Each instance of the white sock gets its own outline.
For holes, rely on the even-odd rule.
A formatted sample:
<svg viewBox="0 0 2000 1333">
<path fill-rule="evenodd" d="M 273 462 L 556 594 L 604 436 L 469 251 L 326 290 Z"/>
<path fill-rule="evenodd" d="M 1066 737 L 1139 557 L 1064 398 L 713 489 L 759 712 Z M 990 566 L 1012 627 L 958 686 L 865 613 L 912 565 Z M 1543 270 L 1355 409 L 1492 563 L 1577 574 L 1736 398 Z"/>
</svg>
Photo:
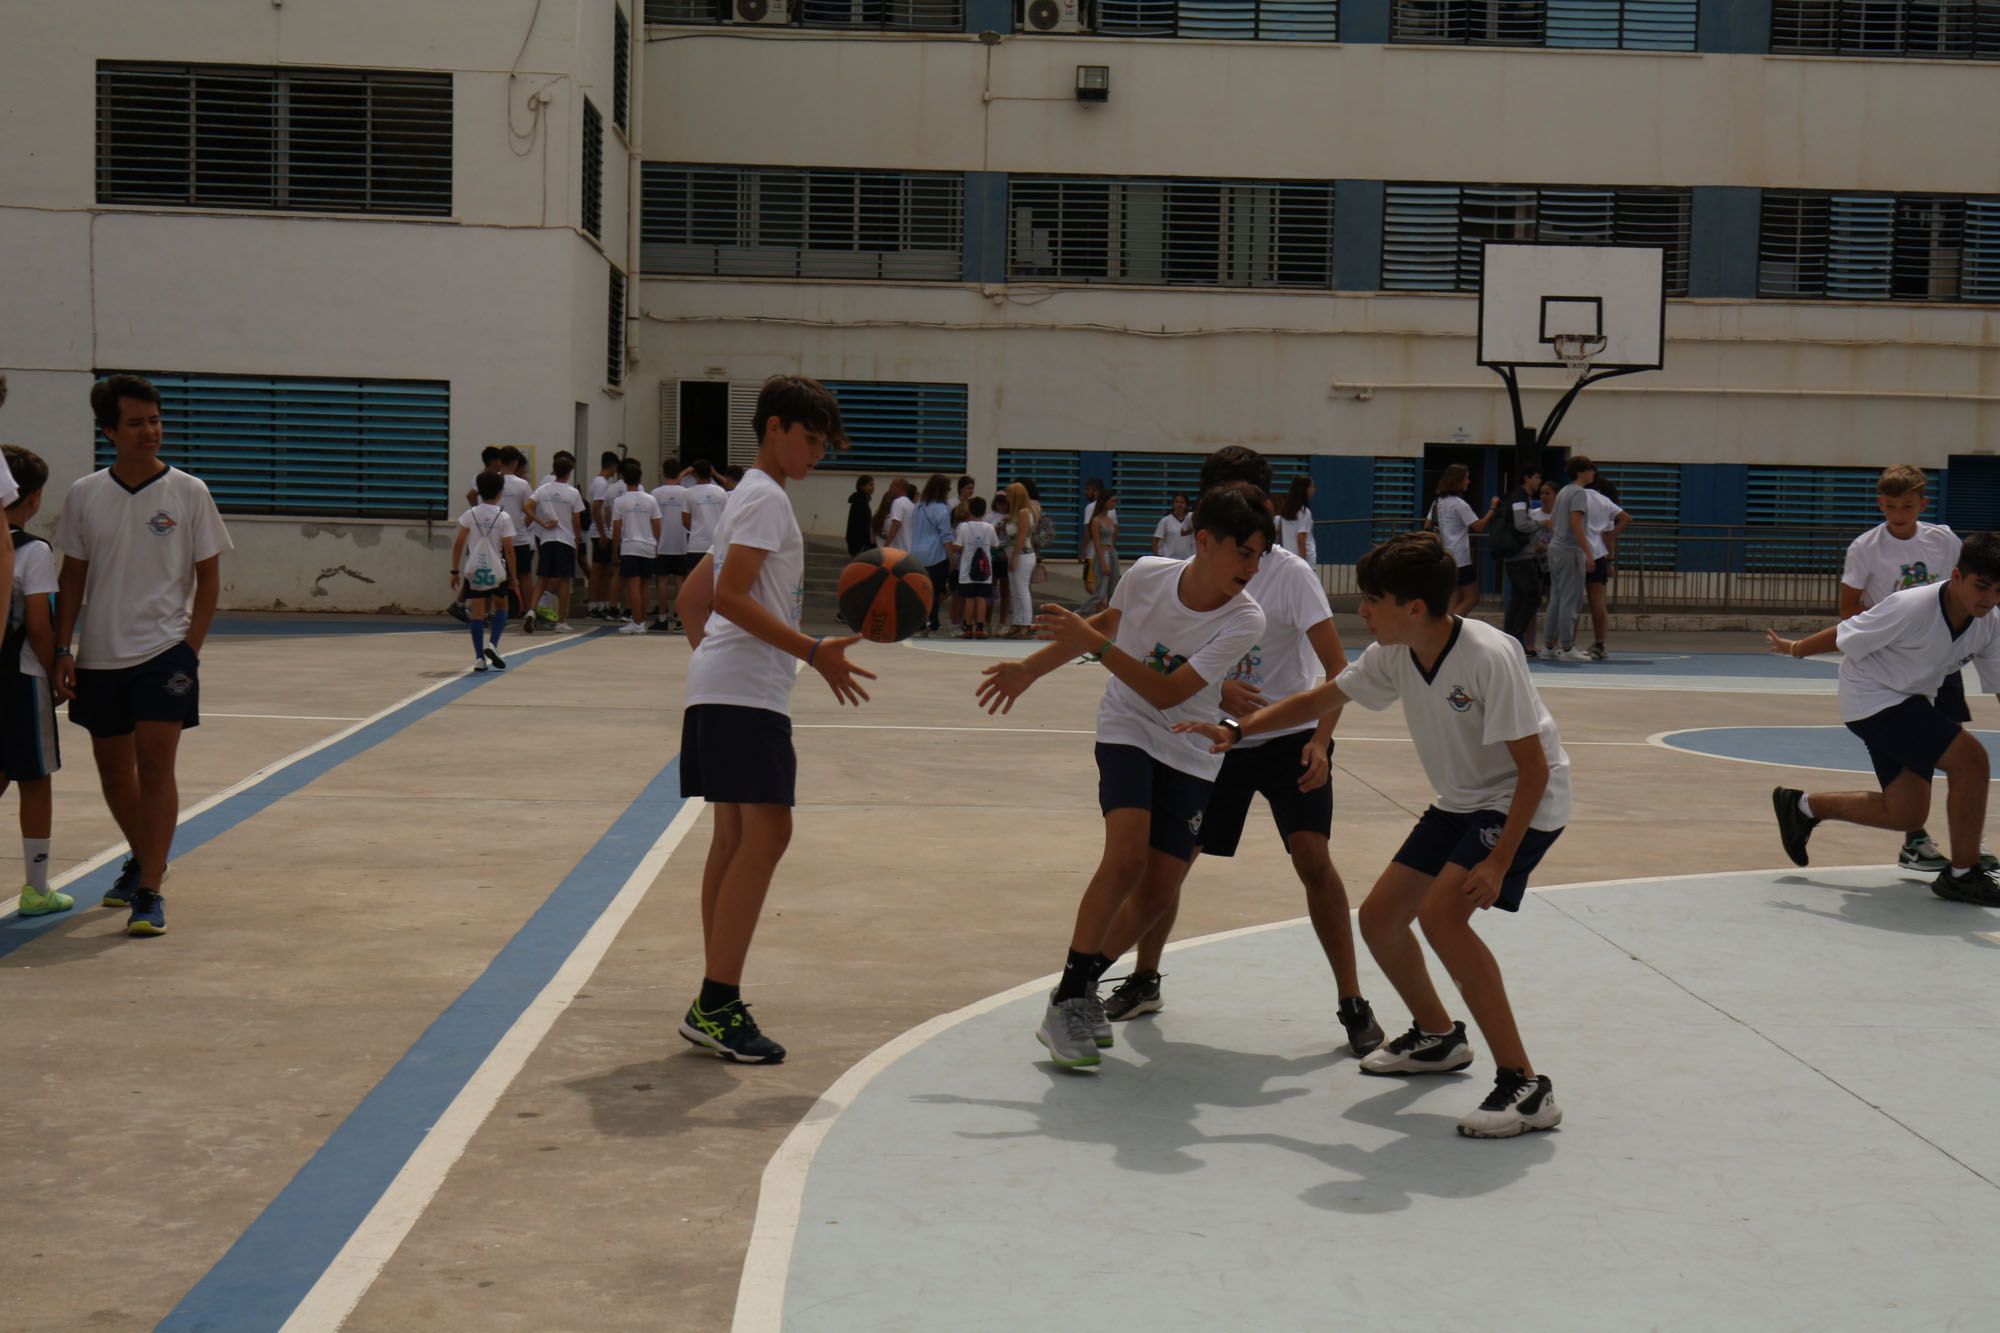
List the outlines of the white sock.
<svg viewBox="0 0 2000 1333">
<path fill-rule="evenodd" d="M 1969 866 L 1964 867 L 1952 866 L 1949 872 L 1955 877 L 1962 877 L 1970 875 L 1973 869 Z"/>
<path fill-rule="evenodd" d="M 1808 818 L 1814 818 L 1807 795 L 1803 792 L 1799 795 L 1798 802 L 1798 808 L 1801 814 Z"/>
<path fill-rule="evenodd" d="M 38 893 L 47 893 L 48 887 L 51 839 L 23 838 L 24 860 L 26 865 L 27 885 Z"/>
</svg>

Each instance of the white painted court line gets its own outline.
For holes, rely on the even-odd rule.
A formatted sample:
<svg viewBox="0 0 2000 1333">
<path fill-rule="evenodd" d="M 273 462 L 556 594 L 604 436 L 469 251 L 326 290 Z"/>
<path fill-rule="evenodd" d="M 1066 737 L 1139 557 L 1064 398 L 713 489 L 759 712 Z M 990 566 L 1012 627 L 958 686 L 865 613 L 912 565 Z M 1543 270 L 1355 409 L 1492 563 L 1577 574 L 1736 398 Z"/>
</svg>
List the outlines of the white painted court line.
<svg viewBox="0 0 2000 1333">
<path fill-rule="evenodd" d="M 1867 775 L 1867 769 L 1825 767 L 1782 760 L 1770 760 L 1719 754 L 1670 744 L 1674 736 L 1699 732 L 1733 730 L 1774 730 L 1770 724 L 1744 724 L 1746 725 L 1681 728 L 1654 733 L 1647 738 L 1645 744 L 1671 753 L 1698 758 L 1763 766 L 1852 775 L 1857 774 Z M 1827 725 L 1809 725 L 1782 728 L 1788 730 L 1846 730 L 1845 726 Z M 2000 774 L 1990 780 L 2000 783 Z"/>
<path fill-rule="evenodd" d="M 255 720 L 319 721 L 336 721 L 359 722 L 368 720 L 355 716 L 317 715 L 285 715 L 229 713 L 203 713 L 201 719 L 205 721 L 213 718 Z"/>
<path fill-rule="evenodd" d="M 409 1233 L 500 1098 L 595 971 L 623 927 L 688 832 L 707 807 L 696 799 L 682 806 L 560 969 L 514 1022 L 411 1155 L 377 1203 L 283 1325 L 280 1333 L 335 1330 L 345 1321 Z"/>
<path fill-rule="evenodd" d="M 359 731 L 471 673 L 469 669 L 418 690 L 381 710 L 253 772 L 236 783 L 181 811 L 176 821 L 176 828 L 220 803 L 256 786 L 295 764 L 345 739 Z M 50 880 L 50 889 L 57 889 L 125 854 L 129 845 L 121 840 Z M 0 900 L 0 917 L 13 915 L 19 909 L 19 893 Z M 512 655 L 517 657 L 570 641 L 566 639 L 518 650 Z"/>
<path fill-rule="evenodd" d="M 793 730 L 811 729 L 931 732 L 975 734 L 1071 736 L 1096 734 L 1094 729 L 1037 728 L 884 724 L 807 724 L 793 723 Z M 1408 746 L 1413 743 L 1408 737 L 1343 735 L 1336 733 L 1333 739 L 1338 743 L 1382 743 Z M 1564 746 L 1648 748 L 1648 741 L 1565 741 Z"/>
</svg>

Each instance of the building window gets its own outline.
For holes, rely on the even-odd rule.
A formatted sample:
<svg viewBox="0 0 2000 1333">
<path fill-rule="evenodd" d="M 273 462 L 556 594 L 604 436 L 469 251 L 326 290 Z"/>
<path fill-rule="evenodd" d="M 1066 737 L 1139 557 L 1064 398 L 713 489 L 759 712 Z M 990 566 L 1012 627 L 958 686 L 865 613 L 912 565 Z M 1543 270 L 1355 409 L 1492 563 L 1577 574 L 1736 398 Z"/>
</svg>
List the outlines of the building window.
<svg viewBox="0 0 2000 1333">
<path fill-rule="evenodd" d="M 770 23 L 773 15 L 790 14 L 777 22 L 795 22 L 805 27 L 855 30 L 965 32 L 965 0 L 789 0 L 789 9 L 779 0 L 647 0 L 644 17 L 649 24 L 702 24 L 731 22 L 744 25 Z"/>
<path fill-rule="evenodd" d="M 1200 495 L 1200 471 L 1206 455 L 1199 453 L 1120 453 L 1114 455 L 1111 482 L 1119 518 L 1117 542 L 1119 556 L 1128 560 L 1152 554 L 1152 537 L 1160 518 L 1170 513 L 1173 494 L 1185 493 L 1192 504 Z M 1282 499 L 1294 477 L 1310 475 L 1310 459 L 1302 456 L 1265 455 L 1273 471 L 1272 494 Z"/>
<path fill-rule="evenodd" d="M 2000 0 L 1779 0 L 1773 5 L 1771 50 L 1776 53 L 2000 60 Z"/>
<path fill-rule="evenodd" d="M 589 99 L 584 99 L 583 106 L 582 146 L 582 227 L 590 236 L 602 239 L 603 129 L 601 116 Z"/>
<path fill-rule="evenodd" d="M 1693 190 L 1683 187 L 1655 188 L 1390 184 L 1385 196 L 1382 285 L 1387 290 L 1475 291 L 1480 287 L 1481 247 L 1487 241 L 1647 245 L 1664 247 L 1666 295 L 1686 296 Z"/>
<path fill-rule="evenodd" d="M 1095 31 L 1105 35 L 1218 39 L 1332 42 L 1338 40 L 1338 0 L 1184 0 L 1097 0 Z M 1030 30 L 1017 13 L 1017 30 Z"/>
<path fill-rule="evenodd" d="M 966 466 L 968 427 L 968 387 L 963 384 L 826 380 L 825 384 L 837 397 L 849 443 L 847 450 L 830 455 L 822 465 L 857 472 L 962 472 Z"/>
<path fill-rule="evenodd" d="M 1926 302 L 2000 301 L 2000 198 L 1775 191 L 1763 194 L 1758 293 L 1764 297 Z"/>
<path fill-rule="evenodd" d="M 1014 178 L 1009 185 L 1009 278 L 1072 282 L 1253 288 L 1270 287 L 1331 288 L 1334 192 L 1330 183 L 1300 183 L 1102 178 Z"/>
<path fill-rule="evenodd" d="M 99 203 L 327 212 L 449 216 L 452 207 L 452 81 L 449 75 L 346 70 L 262 69 L 225 66 L 100 63 L 97 67 L 98 118 L 97 195 Z"/>
<path fill-rule="evenodd" d="M 962 279 L 964 180 L 963 175 L 741 167 L 699 167 L 649 163 L 643 167 L 641 263 L 642 272 L 742 276 L 954 281 Z"/>
<path fill-rule="evenodd" d="M 631 41 L 630 25 L 623 7 L 615 9 L 613 85 L 613 108 L 614 124 L 621 133 L 629 134 L 629 104 Z"/>
<path fill-rule="evenodd" d="M 626 277 L 615 267 L 611 267 L 609 273 L 608 297 L 606 385 L 617 386 L 622 385 L 625 365 L 624 343 L 626 314 Z"/>
<path fill-rule="evenodd" d="M 447 517 L 450 385 L 442 381 L 364 380 L 141 372 L 160 390 L 164 460 L 203 479 L 223 513 L 333 517 L 433 519 Z M 100 431 L 94 446 L 97 466 L 110 466 L 116 452 Z M 100 369 L 99 378 L 119 372 Z"/>
<path fill-rule="evenodd" d="M 1567 48 L 1611 48 L 1690 51 L 1695 49 L 1699 0 L 1392 0 L 1391 40 L 1395 42 Z"/>
</svg>

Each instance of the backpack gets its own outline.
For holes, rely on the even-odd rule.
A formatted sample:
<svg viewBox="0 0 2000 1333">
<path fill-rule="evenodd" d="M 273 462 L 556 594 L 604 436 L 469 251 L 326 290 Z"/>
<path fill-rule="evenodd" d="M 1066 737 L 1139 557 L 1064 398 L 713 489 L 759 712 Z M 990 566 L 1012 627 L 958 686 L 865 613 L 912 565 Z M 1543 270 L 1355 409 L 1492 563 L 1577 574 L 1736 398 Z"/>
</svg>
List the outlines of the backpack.
<svg viewBox="0 0 2000 1333">
<path fill-rule="evenodd" d="M 501 558 L 497 549 L 497 540 L 493 535 L 499 521 L 497 517 L 482 529 L 475 518 L 472 528 L 473 535 L 468 541 L 460 573 L 466 585 L 476 593 L 497 588 L 502 581 Z"/>
<path fill-rule="evenodd" d="M 1038 554 L 1047 551 L 1053 547 L 1057 538 L 1057 528 L 1047 510 L 1039 507 L 1035 530 L 1031 538 L 1033 550 Z"/>
<path fill-rule="evenodd" d="M 1521 532 L 1515 524 L 1513 506 L 1516 498 L 1510 494 L 1497 517 L 1502 521 L 1491 529 L 1489 542 L 1490 548 L 1496 558 L 1505 562 L 1532 550 L 1533 534 Z"/>
<path fill-rule="evenodd" d="M 21 654 L 27 643 L 26 602 L 21 605 L 22 619 L 18 625 L 12 624 L 11 617 L 0 621 L 0 680 L 10 680 L 20 673 Z M 15 527 L 10 533 L 12 546 L 16 553 L 31 544 L 44 540 Z"/>
<path fill-rule="evenodd" d="M 973 548 L 965 582 L 976 584 L 991 583 L 993 578 L 993 567 L 989 549 L 984 546 L 978 546 Z"/>
</svg>

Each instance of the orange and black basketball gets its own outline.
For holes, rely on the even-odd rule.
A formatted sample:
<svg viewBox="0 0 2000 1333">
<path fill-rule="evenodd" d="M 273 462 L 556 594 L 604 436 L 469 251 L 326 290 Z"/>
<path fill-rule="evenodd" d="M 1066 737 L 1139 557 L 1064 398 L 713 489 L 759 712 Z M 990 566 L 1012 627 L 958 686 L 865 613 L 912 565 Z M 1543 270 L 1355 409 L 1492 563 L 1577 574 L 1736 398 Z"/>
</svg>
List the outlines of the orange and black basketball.
<svg viewBox="0 0 2000 1333">
<path fill-rule="evenodd" d="M 877 642 L 894 642 L 906 639 L 924 626 L 933 603 L 934 589 L 925 567 L 909 554 L 893 548 L 864 550 L 844 570 L 838 584 L 838 604 L 840 619 L 865 638 Z"/>
</svg>

